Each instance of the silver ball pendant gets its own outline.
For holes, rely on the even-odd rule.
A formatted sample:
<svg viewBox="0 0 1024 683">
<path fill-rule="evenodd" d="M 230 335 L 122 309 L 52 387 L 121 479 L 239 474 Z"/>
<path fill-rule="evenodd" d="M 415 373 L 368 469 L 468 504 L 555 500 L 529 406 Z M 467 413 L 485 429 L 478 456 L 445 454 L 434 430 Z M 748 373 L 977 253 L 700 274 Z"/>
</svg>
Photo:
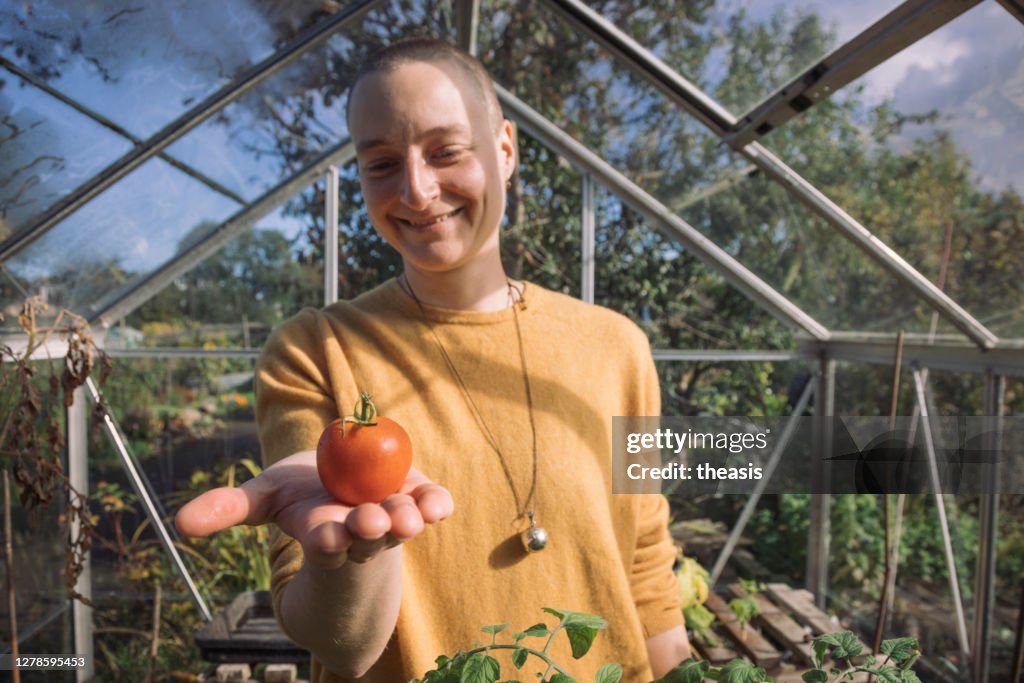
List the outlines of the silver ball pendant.
<svg viewBox="0 0 1024 683">
<path fill-rule="evenodd" d="M 548 535 L 546 530 L 542 527 L 536 526 L 533 511 L 527 513 L 530 521 L 530 528 L 522 533 L 521 539 L 525 549 L 528 553 L 538 552 L 542 550 L 547 546 L 548 540 Z"/>
<path fill-rule="evenodd" d="M 548 534 L 544 528 L 534 526 L 524 532 L 521 537 L 525 550 L 530 553 L 542 551 L 547 546 L 548 540 Z"/>
</svg>

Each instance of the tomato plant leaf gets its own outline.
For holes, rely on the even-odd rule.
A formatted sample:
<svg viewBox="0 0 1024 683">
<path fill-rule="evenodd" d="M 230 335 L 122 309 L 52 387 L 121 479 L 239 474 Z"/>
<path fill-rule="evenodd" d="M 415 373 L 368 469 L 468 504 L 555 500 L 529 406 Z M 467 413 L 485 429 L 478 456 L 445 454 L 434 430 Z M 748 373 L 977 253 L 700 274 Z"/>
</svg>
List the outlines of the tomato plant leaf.
<svg viewBox="0 0 1024 683">
<path fill-rule="evenodd" d="M 832 646 L 831 656 L 836 659 L 843 659 L 857 656 L 863 651 L 863 647 L 858 641 L 856 635 L 849 631 L 836 632 L 838 633 L 829 634 L 819 637 Z"/>
<path fill-rule="evenodd" d="M 573 657 L 576 659 L 582 658 L 589 650 L 598 632 L 598 628 L 580 625 L 573 625 L 571 626 L 566 626 L 565 630 L 570 642 Z"/>
<path fill-rule="evenodd" d="M 820 669 L 823 665 L 825 653 L 826 653 L 830 644 L 820 637 L 814 639 L 812 644 L 814 656 L 813 656 L 815 668 Z"/>
<path fill-rule="evenodd" d="M 576 679 L 566 674 L 560 673 L 555 673 L 550 680 L 549 678 L 549 683 L 578 683 Z"/>
<path fill-rule="evenodd" d="M 766 671 L 745 660 L 739 659 L 734 659 L 727 664 L 722 668 L 719 680 L 725 683 L 760 683 L 769 681 Z"/>
<path fill-rule="evenodd" d="M 513 634 L 514 641 L 517 642 L 525 637 L 542 637 L 548 635 L 549 633 L 548 627 L 541 622 L 530 627 L 524 631 L 518 631 Z"/>
<path fill-rule="evenodd" d="M 598 671 L 596 675 L 596 683 L 619 683 L 622 677 L 623 671 L 621 665 L 608 663 L 602 666 Z"/>
<path fill-rule="evenodd" d="M 876 670 L 875 674 L 879 683 L 902 683 L 903 679 L 901 670 L 895 667 L 886 665 L 880 667 Z"/>
<path fill-rule="evenodd" d="M 702 683 L 711 665 L 706 660 L 698 661 L 692 658 L 683 662 L 670 671 L 656 683 Z"/>
<path fill-rule="evenodd" d="M 510 626 L 510 623 L 504 623 L 500 624 L 490 625 L 482 627 L 482 631 L 493 635 L 502 632 Z"/>
<path fill-rule="evenodd" d="M 594 615 L 566 610 L 559 610 L 551 608 L 543 608 L 543 611 L 547 612 L 556 616 L 560 619 L 562 625 L 566 627 L 573 626 L 584 626 L 596 629 L 602 629 L 607 627 L 607 621 L 598 616 Z"/>
<path fill-rule="evenodd" d="M 500 672 L 500 665 L 495 659 L 481 652 L 473 655 L 467 660 L 460 674 L 459 683 L 496 683 Z"/>
<path fill-rule="evenodd" d="M 524 648 L 518 646 L 514 651 L 512 657 L 512 664 L 519 670 L 525 663 L 529 655 L 528 651 Z"/>
<path fill-rule="evenodd" d="M 888 656 L 897 663 L 901 663 L 907 659 L 915 650 L 919 650 L 919 645 L 916 638 L 908 637 L 884 640 L 881 645 L 881 653 Z"/>
<path fill-rule="evenodd" d="M 824 671 L 820 669 L 815 669 L 804 673 L 801 678 L 806 683 L 828 683 L 828 674 Z"/>
</svg>

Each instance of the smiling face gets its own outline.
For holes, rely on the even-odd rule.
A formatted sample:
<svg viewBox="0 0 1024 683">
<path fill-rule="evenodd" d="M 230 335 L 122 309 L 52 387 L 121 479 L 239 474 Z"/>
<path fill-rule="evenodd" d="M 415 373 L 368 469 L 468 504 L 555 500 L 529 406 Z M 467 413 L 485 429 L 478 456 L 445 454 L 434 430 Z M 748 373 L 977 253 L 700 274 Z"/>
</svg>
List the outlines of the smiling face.
<svg viewBox="0 0 1024 683">
<path fill-rule="evenodd" d="M 390 71 L 376 71 L 360 79 L 352 93 L 349 120 L 352 138 L 356 147 L 362 193 L 371 221 L 382 237 L 401 253 L 406 267 L 425 273 L 445 272 L 463 268 L 499 266 L 498 230 L 505 208 L 505 182 L 514 169 L 515 159 L 511 125 L 505 120 L 497 130 L 479 87 L 462 68 L 447 60 L 435 62 L 407 62 Z"/>
</svg>

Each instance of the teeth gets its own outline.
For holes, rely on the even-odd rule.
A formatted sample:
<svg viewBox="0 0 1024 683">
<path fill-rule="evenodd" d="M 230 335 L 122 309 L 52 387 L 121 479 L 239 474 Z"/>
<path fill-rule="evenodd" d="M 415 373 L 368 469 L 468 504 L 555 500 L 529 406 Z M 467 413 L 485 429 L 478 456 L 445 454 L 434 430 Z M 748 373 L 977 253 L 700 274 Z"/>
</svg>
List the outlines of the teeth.
<svg viewBox="0 0 1024 683">
<path fill-rule="evenodd" d="M 454 210 L 435 219 L 427 222 L 421 222 L 407 221 L 412 225 L 416 227 L 426 227 L 443 221 L 453 216 L 458 210 Z"/>
</svg>

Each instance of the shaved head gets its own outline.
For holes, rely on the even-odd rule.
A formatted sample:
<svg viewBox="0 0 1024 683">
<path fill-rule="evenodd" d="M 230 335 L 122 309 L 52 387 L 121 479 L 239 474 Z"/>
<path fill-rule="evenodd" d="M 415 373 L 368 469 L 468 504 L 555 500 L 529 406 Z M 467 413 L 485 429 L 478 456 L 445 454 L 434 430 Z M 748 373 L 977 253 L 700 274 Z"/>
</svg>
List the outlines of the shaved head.
<svg viewBox="0 0 1024 683">
<path fill-rule="evenodd" d="M 488 111 L 488 115 L 494 130 L 500 129 L 504 117 L 489 74 L 480 61 L 460 48 L 439 39 L 427 37 L 417 37 L 391 44 L 370 55 L 360 66 L 350 88 L 346 111 L 347 121 L 352 108 L 351 103 L 358 84 L 364 77 L 377 72 L 391 72 L 405 64 L 416 62 L 453 64 L 469 76 L 478 89 Z"/>
</svg>

